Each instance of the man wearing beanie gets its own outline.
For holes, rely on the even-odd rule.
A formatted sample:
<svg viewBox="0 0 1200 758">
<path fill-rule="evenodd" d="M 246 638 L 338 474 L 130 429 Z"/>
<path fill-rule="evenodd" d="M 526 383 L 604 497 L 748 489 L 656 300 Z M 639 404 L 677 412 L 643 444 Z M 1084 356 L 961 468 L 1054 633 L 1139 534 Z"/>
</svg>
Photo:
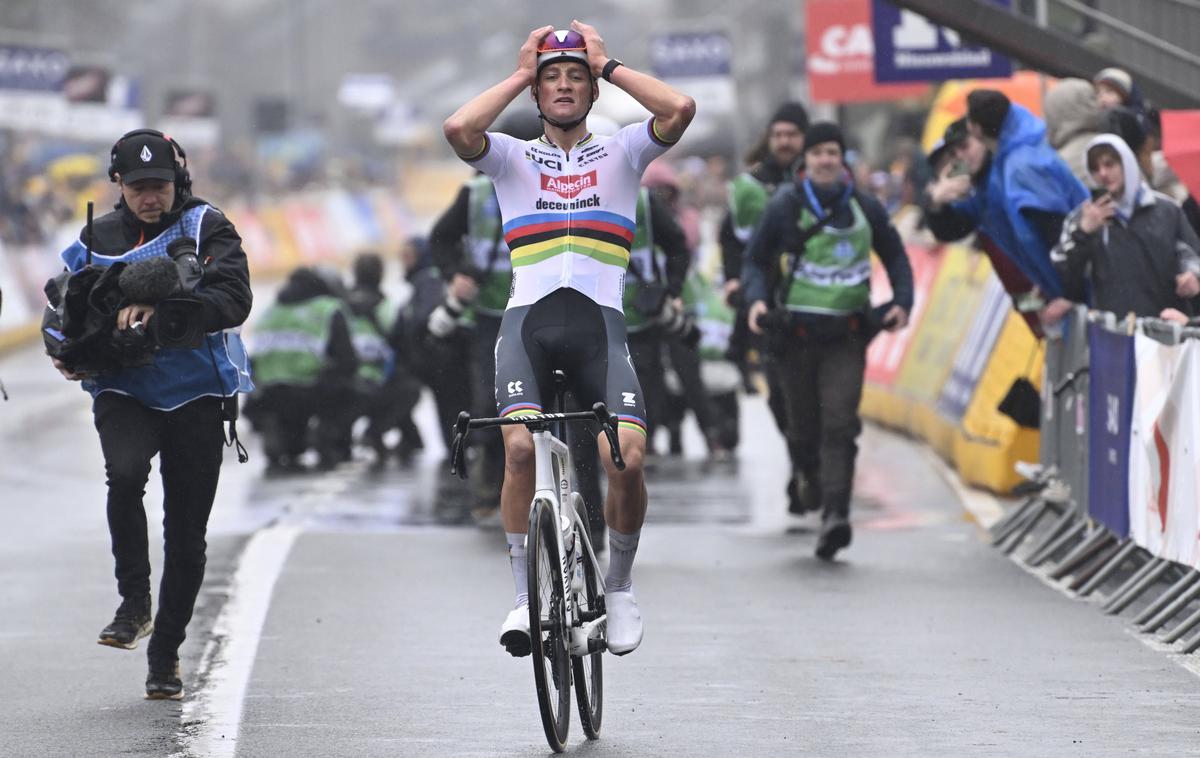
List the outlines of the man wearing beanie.
<svg viewBox="0 0 1200 758">
<path fill-rule="evenodd" d="M 913 299 L 912 274 L 904 247 L 883 206 L 876 199 L 855 189 L 844 166 L 845 145 L 840 128 L 828 122 L 811 125 L 804 139 L 804 179 L 784 184 L 771 200 L 747 247 L 743 276 L 750 329 L 758 335 L 769 329 L 769 350 L 782 369 L 789 447 L 795 454 L 792 473 L 804 496 L 817 498 L 823 512 L 816 551 L 817 556 L 828 561 L 851 542 L 849 510 L 860 423 L 858 415 L 868 343 L 878 328 L 893 330 L 906 326 Z M 872 249 L 883 261 L 894 295 L 891 302 L 872 311 L 869 292 Z"/>
<path fill-rule="evenodd" d="M 731 182 L 729 188 L 729 210 L 721 226 L 719 238 L 722 250 L 725 285 L 724 292 L 727 302 L 740 310 L 730 340 L 728 358 L 746 372 L 746 352 L 756 341 L 747 329 L 741 289 L 741 276 L 745 246 L 778 186 L 791 181 L 801 159 L 804 136 L 809 124 L 806 110 L 799 102 L 785 102 L 774 112 L 763 136 L 746 157 L 748 168 Z M 786 435 L 786 415 L 777 367 L 771 361 L 770 356 L 763 355 L 763 368 L 768 387 L 768 404 L 780 433 Z M 817 506 L 812 500 L 807 503 L 800 500 L 796 482 L 790 480 L 787 487 L 790 512 L 798 515 Z"/>
<path fill-rule="evenodd" d="M 973 180 L 943 174 L 931 187 L 927 217 L 931 231 L 942 241 L 958 240 L 977 230 L 989 237 L 1033 286 L 1028 296 L 1019 298 L 1018 309 L 1036 313 L 1042 325 L 1057 323 L 1072 305 L 1062 295 L 1062 284 L 1050 261 L 1049 250 L 1057 243 L 1065 216 L 1088 196 L 1084 186 L 1046 141 L 1046 125 L 1023 106 L 1010 102 L 1002 92 L 987 89 L 973 91 L 967 98 L 969 132 L 985 146 L 993 158 L 985 174 Z"/>
</svg>

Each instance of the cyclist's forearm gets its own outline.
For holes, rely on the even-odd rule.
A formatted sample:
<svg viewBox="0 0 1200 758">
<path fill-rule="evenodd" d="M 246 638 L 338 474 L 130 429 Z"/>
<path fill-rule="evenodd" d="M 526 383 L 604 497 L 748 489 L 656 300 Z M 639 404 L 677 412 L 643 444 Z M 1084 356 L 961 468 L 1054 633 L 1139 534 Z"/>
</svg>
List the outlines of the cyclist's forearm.
<svg viewBox="0 0 1200 758">
<path fill-rule="evenodd" d="M 479 153 L 483 148 L 483 135 L 500 114 L 519 94 L 530 86 L 529 76 L 524 71 L 517 71 L 504 80 L 485 91 L 462 106 L 443 123 L 444 136 L 459 155 L 468 156 Z"/>
<path fill-rule="evenodd" d="M 651 76 L 622 65 L 616 68 L 611 75 L 611 82 L 626 92 L 655 117 L 655 127 L 657 135 L 665 141 L 672 142 L 679 139 L 695 115 L 696 105 L 694 99 L 678 91 L 661 81 Z"/>
</svg>

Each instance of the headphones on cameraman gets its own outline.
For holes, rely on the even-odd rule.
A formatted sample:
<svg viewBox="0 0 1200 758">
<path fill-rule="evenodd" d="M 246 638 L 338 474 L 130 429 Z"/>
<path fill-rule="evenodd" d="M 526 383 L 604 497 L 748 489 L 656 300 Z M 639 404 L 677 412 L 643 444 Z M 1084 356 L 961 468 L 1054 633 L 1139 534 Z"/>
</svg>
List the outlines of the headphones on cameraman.
<svg viewBox="0 0 1200 758">
<path fill-rule="evenodd" d="M 114 143 L 110 152 L 110 164 L 108 170 L 108 175 L 111 181 L 117 182 L 116 160 L 120 145 L 126 140 L 137 136 L 148 135 L 158 137 L 167 141 L 182 160 L 182 165 L 178 159 L 173 160 L 175 175 L 174 182 L 177 192 L 183 195 L 190 195 L 192 182 L 188 168 L 186 151 L 174 139 L 155 129 L 144 128 L 131 131 L 125 134 Z"/>
</svg>

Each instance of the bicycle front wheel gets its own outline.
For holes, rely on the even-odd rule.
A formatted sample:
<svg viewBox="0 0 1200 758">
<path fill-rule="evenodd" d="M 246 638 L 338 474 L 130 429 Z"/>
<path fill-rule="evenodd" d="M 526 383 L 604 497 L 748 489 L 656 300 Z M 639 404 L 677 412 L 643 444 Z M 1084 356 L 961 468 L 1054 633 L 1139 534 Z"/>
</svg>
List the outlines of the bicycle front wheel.
<svg viewBox="0 0 1200 758">
<path fill-rule="evenodd" d="M 552 504 L 543 500 L 537 500 L 531 512 L 527 551 L 528 571 L 530 627 L 533 666 L 541 719 L 549 746 L 556 752 L 562 752 L 565 748 L 569 728 L 571 689 L 571 663 L 568 632 L 564 623 L 565 604 L 562 563 L 558 543 L 558 520 Z"/>
</svg>

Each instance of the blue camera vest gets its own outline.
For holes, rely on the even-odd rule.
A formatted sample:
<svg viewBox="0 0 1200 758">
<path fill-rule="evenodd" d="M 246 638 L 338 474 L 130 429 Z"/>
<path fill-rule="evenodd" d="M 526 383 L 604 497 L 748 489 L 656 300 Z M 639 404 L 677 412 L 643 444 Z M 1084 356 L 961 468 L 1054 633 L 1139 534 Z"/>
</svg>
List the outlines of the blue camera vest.
<svg viewBox="0 0 1200 758">
<path fill-rule="evenodd" d="M 98 375 L 83 382 L 83 388 L 94 397 L 103 392 L 111 391 L 129 395 L 149 408 L 168 411 L 204 396 L 220 397 L 253 390 L 248 360 L 238 328 L 207 334 L 207 345 L 194 349 L 161 349 L 155 352 L 154 364 Z M 131 263 L 155 257 L 166 257 L 168 244 L 179 237 L 196 239 L 199 259 L 203 260 L 204 254 L 199 235 L 202 219 L 207 212 L 218 212 L 207 205 L 200 205 L 186 211 L 178 221 L 157 237 L 119 256 L 92 254 L 92 264 L 106 266 L 119 262 Z M 60 255 L 70 272 L 76 272 L 87 266 L 87 248 L 78 239 Z"/>
</svg>

